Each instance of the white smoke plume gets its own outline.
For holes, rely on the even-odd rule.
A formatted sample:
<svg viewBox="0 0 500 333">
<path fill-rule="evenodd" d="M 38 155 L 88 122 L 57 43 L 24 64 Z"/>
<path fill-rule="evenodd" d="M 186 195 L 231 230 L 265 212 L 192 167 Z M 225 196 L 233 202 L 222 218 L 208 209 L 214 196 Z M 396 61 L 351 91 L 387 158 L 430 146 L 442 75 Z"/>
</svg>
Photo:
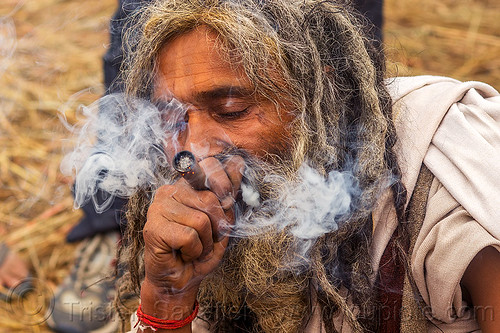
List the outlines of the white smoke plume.
<svg viewBox="0 0 500 333">
<path fill-rule="evenodd" d="M 257 235 L 268 230 L 286 231 L 294 236 L 294 246 L 297 256 L 289 258 L 286 267 L 289 269 L 301 267 L 303 259 L 307 259 L 310 248 L 318 238 L 326 234 L 337 230 L 342 223 L 348 218 L 355 208 L 356 200 L 361 191 L 356 178 L 348 171 L 341 172 L 332 170 L 326 178 L 308 164 L 303 164 L 298 171 L 296 181 L 288 182 L 279 176 L 270 174 L 265 177 L 263 181 L 280 184 L 280 189 L 276 197 L 261 202 L 257 192 L 247 185 L 242 186 L 242 195 L 249 208 L 238 217 L 235 225 L 229 228 L 233 237 L 246 237 L 250 235 Z"/>
<path fill-rule="evenodd" d="M 187 127 L 184 118 L 187 107 L 174 99 L 169 103 L 159 108 L 148 101 L 135 99 L 127 99 L 121 94 L 114 94 L 102 98 L 90 106 L 81 108 L 83 124 L 78 124 L 71 129 L 77 137 L 77 144 L 74 150 L 65 156 L 61 166 L 62 173 L 75 175 L 75 191 L 76 205 L 80 206 L 92 199 L 97 212 L 101 212 L 107 209 L 115 196 L 127 198 L 134 194 L 139 187 L 151 185 L 155 188 L 165 184 L 165 180 L 158 179 L 157 170 L 159 166 L 168 167 L 169 163 L 163 149 L 176 144 L 179 132 Z M 244 237 L 267 230 L 271 227 L 280 230 L 286 229 L 301 242 L 301 251 L 304 256 L 313 241 L 326 233 L 337 230 L 339 225 L 352 210 L 355 197 L 359 195 L 359 187 L 353 173 L 332 171 L 325 177 L 305 163 L 298 171 L 296 181 L 288 182 L 281 176 L 274 174 L 266 174 L 263 180 L 251 179 L 252 172 L 245 172 L 244 177 L 248 180 L 242 184 L 242 198 L 248 207 L 238 215 L 236 225 L 230 228 L 232 237 Z M 260 181 L 279 184 L 280 192 L 274 198 L 263 201 L 258 192 L 250 185 Z M 105 201 L 96 197 L 99 189 L 111 194 Z"/>
<path fill-rule="evenodd" d="M 357 183 L 350 172 L 331 171 L 326 179 L 314 169 L 304 163 L 298 171 L 298 181 L 288 184 L 281 193 L 277 201 L 281 206 L 270 220 L 262 223 L 279 226 L 280 230 L 290 226 L 290 231 L 295 237 L 306 240 L 315 239 L 326 233 L 337 230 L 339 225 L 339 218 L 349 213 L 351 209 L 352 198 L 358 190 Z"/>
<path fill-rule="evenodd" d="M 166 166 L 168 162 L 163 149 L 176 141 L 176 136 L 184 124 L 185 107 L 174 99 L 169 103 L 159 108 L 147 101 L 136 99 L 126 99 L 123 94 L 112 94 L 104 97 L 88 107 L 81 107 L 82 122 L 71 128 L 73 132 L 77 137 L 77 143 L 74 151 L 66 155 L 61 164 L 61 170 L 65 175 L 75 175 L 75 206 L 80 207 L 89 200 L 93 200 L 96 211 L 101 212 L 106 210 L 112 203 L 115 196 L 126 198 L 134 194 L 137 188 L 149 184 L 159 186 L 164 184 L 156 184 L 155 169 L 160 166 Z M 103 201 L 97 197 L 98 190 L 104 191 L 112 195 Z"/>
</svg>

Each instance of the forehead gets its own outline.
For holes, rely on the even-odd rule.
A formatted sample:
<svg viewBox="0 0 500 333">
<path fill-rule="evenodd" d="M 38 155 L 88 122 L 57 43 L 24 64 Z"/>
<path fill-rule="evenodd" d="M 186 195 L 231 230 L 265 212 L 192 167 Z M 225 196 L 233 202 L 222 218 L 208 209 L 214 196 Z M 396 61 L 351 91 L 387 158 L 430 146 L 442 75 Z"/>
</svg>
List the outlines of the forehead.
<svg viewBox="0 0 500 333">
<path fill-rule="evenodd" d="M 197 93 L 218 88 L 229 87 L 250 88 L 251 84 L 241 68 L 229 62 L 229 57 L 225 57 L 217 34 L 207 28 L 202 26 L 179 36 L 168 42 L 161 49 L 158 56 L 158 73 L 155 84 L 155 94 L 157 98 L 159 94 L 173 94 L 178 100 L 189 102 Z"/>
</svg>

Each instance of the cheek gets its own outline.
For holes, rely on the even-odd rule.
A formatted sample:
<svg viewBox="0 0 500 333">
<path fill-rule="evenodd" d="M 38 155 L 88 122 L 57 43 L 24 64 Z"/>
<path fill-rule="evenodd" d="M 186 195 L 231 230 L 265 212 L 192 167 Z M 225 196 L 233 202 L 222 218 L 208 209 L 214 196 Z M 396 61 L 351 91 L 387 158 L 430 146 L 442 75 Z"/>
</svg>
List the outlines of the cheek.
<svg viewBox="0 0 500 333">
<path fill-rule="evenodd" d="M 268 152 L 272 154 L 276 155 L 282 158 L 288 159 L 291 155 L 291 151 L 293 147 L 293 143 L 294 141 L 292 133 L 293 133 L 292 125 L 293 123 L 291 119 L 276 119 L 276 121 L 268 128 L 267 135 L 263 139 L 268 147 Z"/>
<path fill-rule="evenodd" d="M 256 156 L 262 158 L 269 154 L 277 155 L 281 157 L 288 156 L 291 148 L 291 141 L 288 131 L 284 130 L 283 126 L 266 126 L 260 127 L 259 128 L 247 129 L 241 132 L 245 134 L 235 135 L 234 138 L 234 142 L 236 147 L 243 149 Z"/>
<path fill-rule="evenodd" d="M 289 113 L 285 113 L 283 109 L 280 117 L 277 110 L 273 106 L 268 106 L 261 109 L 250 122 L 246 123 L 244 127 L 238 133 L 234 133 L 235 142 L 237 147 L 242 148 L 259 157 L 262 158 L 269 154 L 277 155 L 281 157 L 289 156 L 292 146 L 292 136 L 293 116 Z"/>
<path fill-rule="evenodd" d="M 288 131 L 281 127 L 282 128 L 276 128 L 270 135 L 263 139 L 265 140 L 268 147 L 268 152 L 275 155 L 282 157 L 290 156 L 292 145 L 292 141 Z"/>
</svg>

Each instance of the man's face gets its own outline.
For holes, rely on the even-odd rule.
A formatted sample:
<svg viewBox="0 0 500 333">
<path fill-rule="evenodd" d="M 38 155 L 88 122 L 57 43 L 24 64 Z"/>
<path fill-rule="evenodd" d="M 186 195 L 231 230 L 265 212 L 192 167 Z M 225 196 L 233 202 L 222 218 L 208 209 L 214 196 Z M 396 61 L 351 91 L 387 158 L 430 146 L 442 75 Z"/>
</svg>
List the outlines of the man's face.
<svg viewBox="0 0 500 333">
<path fill-rule="evenodd" d="M 283 156 L 289 149 L 290 138 L 289 125 L 293 118 L 289 111 L 283 108 L 276 108 L 275 104 L 253 93 L 253 88 L 248 78 L 240 68 L 233 66 L 220 56 L 220 47 L 216 41 L 217 35 L 204 27 L 200 27 L 168 42 L 161 50 L 158 57 L 159 68 L 155 83 L 153 99 L 155 103 L 167 102 L 174 97 L 189 107 L 186 115 L 187 127 L 180 133 L 177 144 L 166 148 L 170 159 L 178 150 L 191 150 L 200 158 L 214 155 L 231 146 L 243 149 L 258 157 L 264 157 L 268 153 Z"/>
</svg>

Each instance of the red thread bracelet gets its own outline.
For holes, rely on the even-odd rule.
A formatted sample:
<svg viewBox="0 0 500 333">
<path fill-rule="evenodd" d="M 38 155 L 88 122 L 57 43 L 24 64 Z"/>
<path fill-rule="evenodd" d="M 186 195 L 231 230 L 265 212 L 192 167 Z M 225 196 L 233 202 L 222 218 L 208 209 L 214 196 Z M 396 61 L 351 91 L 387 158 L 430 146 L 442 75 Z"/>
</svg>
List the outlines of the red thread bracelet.
<svg viewBox="0 0 500 333">
<path fill-rule="evenodd" d="M 186 318 L 182 320 L 163 320 L 143 313 L 140 304 L 137 313 L 138 321 L 136 325 L 140 322 L 142 322 L 152 327 L 152 328 L 161 329 L 171 330 L 180 328 L 185 326 L 193 321 L 196 317 L 198 313 L 199 307 L 199 302 L 195 301 L 194 309 L 192 313 Z"/>
</svg>

